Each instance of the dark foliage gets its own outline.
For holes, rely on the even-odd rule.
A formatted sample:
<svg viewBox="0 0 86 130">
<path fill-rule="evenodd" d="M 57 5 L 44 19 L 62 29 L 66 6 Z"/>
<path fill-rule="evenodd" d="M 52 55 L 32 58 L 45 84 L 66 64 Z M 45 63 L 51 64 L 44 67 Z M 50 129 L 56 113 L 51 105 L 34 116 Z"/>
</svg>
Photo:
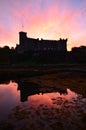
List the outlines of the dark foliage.
<svg viewBox="0 0 86 130">
<path fill-rule="evenodd" d="M 12 48 L 11 49 L 7 46 L 6 46 L 2 48 L 0 48 L 0 65 L 9 65 L 21 63 L 21 62 L 27 64 L 32 63 L 41 64 L 39 63 L 43 64 L 41 63 L 46 64 L 51 64 L 66 63 L 86 63 L 86 46 L 77 47 L 71 48 L 73 49 L 69 52 L 54 51 L 50 50 L 52 51 L 35 51 L 37 52 L 30 51 L 22 53 L 17 53 L 16 49 Z"/>
</svg>

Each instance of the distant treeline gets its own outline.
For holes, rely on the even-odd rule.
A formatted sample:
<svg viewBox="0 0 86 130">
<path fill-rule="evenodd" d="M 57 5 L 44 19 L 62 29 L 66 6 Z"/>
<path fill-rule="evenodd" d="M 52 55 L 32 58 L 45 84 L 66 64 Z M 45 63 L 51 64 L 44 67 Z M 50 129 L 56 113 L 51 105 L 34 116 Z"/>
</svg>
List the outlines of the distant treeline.
<svg viewBox="0 0 86 130">
<path fill-rule="evenodd" d="M 11 49 L 7 46 L 2 47 L 4 48 L 0 48 L 0 65 L 10 65 L 23 63 L 24 64 L 43 64 L 41 63 L 46 64 L 51 64 L 66 63 L 82 63 L 82 64 L 86 63 L 86 46 L 75 47 L 73 48 L 72 49 L 69 53 L 68 51 L 66 52 L 61 52 L 49 50 L 50 51 L 35 51 L 37 52 L 30 51 L 22 53 L 18 53 L 15 48 L 11 48 Z"/>
<path fill-rule="evenodd" d="M 11 50 L 8 46 L 4 46 L 2 49 L 0 46 L 0 64 L 10 64 L 11 62 L 11 55 L 13 51 L 14 50 Z"/>
</svg>

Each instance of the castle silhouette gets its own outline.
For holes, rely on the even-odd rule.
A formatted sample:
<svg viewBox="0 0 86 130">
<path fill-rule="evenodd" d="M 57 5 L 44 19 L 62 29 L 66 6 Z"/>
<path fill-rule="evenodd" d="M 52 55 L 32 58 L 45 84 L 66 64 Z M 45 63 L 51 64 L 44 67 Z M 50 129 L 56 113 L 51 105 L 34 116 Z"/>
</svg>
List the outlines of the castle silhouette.
<svg viewBox="0 0 86 130">
<path fill-rule="evenodd" d="M 45 40 L 43 39 L 39 40 L 39 38 L 35 39 L 33 38 L 29 38 L 27 37 L 27 33 L 25 32 L 21 32 L 23 31 L 19 32 L 19 45 L 16 46 L 16 49 L 18 53 L 23 53 L 29 51 L 37 52 L 40 51 L 56 51 L 60 52 L 58 51 L 65 52 L 67 51 L 67 39 L 61 39 L 61 38 L 58 40 Z"/>
</svg>

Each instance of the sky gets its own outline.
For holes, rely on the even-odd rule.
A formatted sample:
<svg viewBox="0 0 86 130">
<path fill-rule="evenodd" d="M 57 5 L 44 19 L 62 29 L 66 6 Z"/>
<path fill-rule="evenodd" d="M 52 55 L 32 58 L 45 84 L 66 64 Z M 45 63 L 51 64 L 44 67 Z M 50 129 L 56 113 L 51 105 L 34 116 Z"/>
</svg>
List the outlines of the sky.
<svg viewBox="0 0 86 130">
<path fill-rule="evenodd" d="M 19 43 L 19 33 L 20 31 L 24 31 L 27 32 L 27 36 L 29 37 L 36 38 L 50 39 L 54 40 L 58 40 L 61 38 L 68 38 L 67 47 L 68 50 L 71 50 L 72 47 L 78 47 L 82 45 L 85 45 L 86 47 L 86 0 L 0 0 L 0 47 L 2 47 L 6 45 L 10 47 L 15 47 L 17 43 L 18 45 Z"/>
</svg>

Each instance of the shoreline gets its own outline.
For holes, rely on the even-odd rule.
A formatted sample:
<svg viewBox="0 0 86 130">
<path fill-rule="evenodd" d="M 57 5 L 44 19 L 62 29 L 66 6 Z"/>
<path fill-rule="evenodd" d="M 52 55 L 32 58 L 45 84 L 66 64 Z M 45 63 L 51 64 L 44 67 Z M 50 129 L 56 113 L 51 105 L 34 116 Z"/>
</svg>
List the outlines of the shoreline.
<svg viewBox="0 0 86 130">
<path fill-rule="evenodd" d="M 82 75 L 86 76 L 86 66 L 77 66 L 79 67 L 75 66 L 71 66 L 73 67 L 69 66 L 71 67 L 65 66 L 49 67 L 44 67 L 40 66 L 42 67 L 29 67 L 31 68 L 25 67 L 12 67 L 10 68 L 6 67 L 2 68 L 4 69 L 0 68 L 0 83 L 4 81 L 13 80 L 17 79 L 19 80 L 25 78 L 29 78 L 33 77 L 34 79 L 34 77 L 46 75 L 59 74 L 63 75 L 64 73 L 65 77 L 67 72 L 70 76 L 71 74 L 75 76 L 75 75 L 79 76 Z"/>
</svg>

